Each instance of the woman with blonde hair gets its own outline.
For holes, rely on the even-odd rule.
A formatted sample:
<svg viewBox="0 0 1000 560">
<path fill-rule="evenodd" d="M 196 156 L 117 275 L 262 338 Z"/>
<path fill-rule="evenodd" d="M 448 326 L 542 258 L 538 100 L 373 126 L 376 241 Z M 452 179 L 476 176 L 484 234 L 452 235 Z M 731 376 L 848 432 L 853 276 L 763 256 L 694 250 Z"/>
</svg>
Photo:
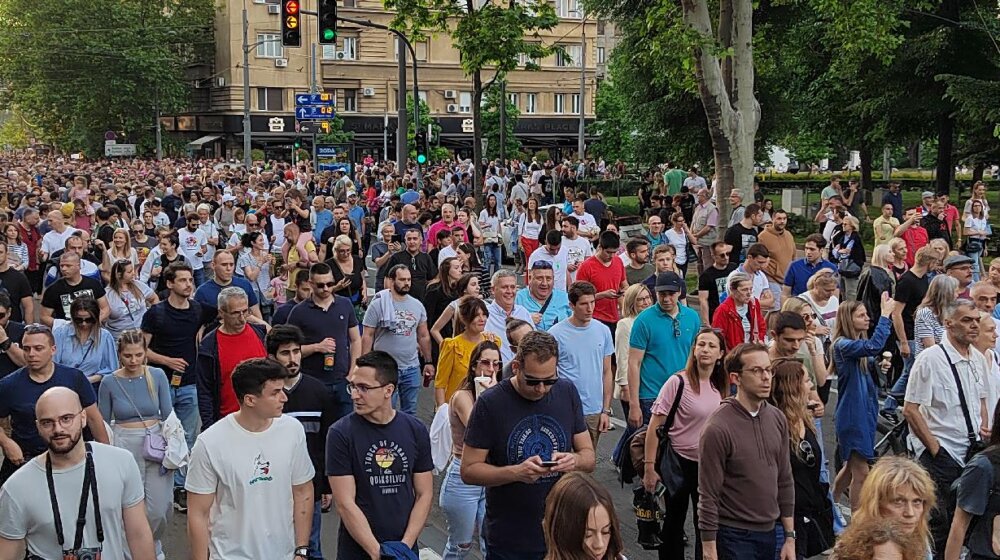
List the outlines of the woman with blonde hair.
<svg viewBox="0 0 1000 560">
<path fill-rule="evenodd" d="M 891 296 L 894 295 L 895 281 L 891 268 L 893 258 L 891 248 L 887 243 L 874 247 L 869 267 L 863 271 L 859 280 L 858 295 L 857 299 L 865 304 L 870 317 L 875 315 L 880 306 L 881 294 L 887 293 Z M 875 325 L 873 323 L 869 330 L 869 337 L 873 334 Z"/>
<path fill-rule="evenodd" d="M 616 327 L 614 338 L 616 347 L 615 351 L 618 356 L 627 356 L 629 352 L 629 340 L 634 321 L 638 314 L 653 304 L 653 296 L 644 284 L 633 284 L 626 289 L 621 299 L 621 312 L 619 321 Z M 630 405 L 628 398 L 629 393 L 627 383 L 628 359 L 619 359 L 617 363 L 614 390 L 614 398 L 619 399 L 626 419 L 628 416 Z"/>
<path fill-rule="evenodd" d="M 837 316 L 840 300 L 837 295 L 839 276 L 836 272 L 829 269 L 821 269 L 811 276 L 807 282 L 807 290 L 797 296 L 811 305 L 817 324 L 817 334 L 826 342 L 831 340 L 833 326 Z"/>
<path fill-rule="evenodd" d="M 898 524 L 887 520 L 874 519 L 864 524 L 853 523 L 840 537 L 830 557 L 831 560 L 923 560 L 922 545 L 915 537 L 904 532 Z"/>
<path fill-rule="evenodd" d="M 853 216 L 848 215 L 843 219 L 842 226 L 843 230 L 832 237 L 830 249 L 830 260 L 837 263 L 840 271 L 842 296 L 843 300 L 855 300 L 858 292 L 859 278 L 867 258 L 862 239 L 859 233 L 859 220 Z"/>
<path fill-rule="evenodd" d="M 881 353 L 892 327 L 890 317 L 897 303 L 886 294 L 882 294 L 878 323 L 871 340 L 867 335 L 870 320 L 865 306 L 860 301 L 848 301 L 840 305 L 834 329 L 834 338 L 832 348 L 833 362 L 838 378 L 838 398 L 835 415 L 835 428 L 840 454 L 845 464 L 836 476 L 832 493 L 835 504 L 850 485 L 851 510 L 858 509 L 860 490 L 868 474 L 870 460 L 875 460 L 875 441 L 879 408 L 878 396 L 871 370 L 870 361 Z"/>
<path fill-rule="evenodd" d="M 611 496 L 607 489 L 588 475 L 578 472 L 564 474 L 548 494 L 542 524 L 547 551 L 544 560 L 624 560 L 623 552 L 624 548 L 619 522 Z"/>
<path fill-rule="evenodd" d="M 948 275 L 941 274 L 936 276 L 931 280 L 926 294 L 915 312 L 914 321 L 914 339 L 915 345 L 914 358 L 918 357 L 921 351 L 939 343 L 944 333 L 943 318 L 943 313 L 947 306 L 956 300 L 959 284 L 958 280 Z"/>
<path fill-rule="evenodd" d="M 139 260 L 137 251 L 131 247 L 131 237 L 127 228 L 118 228 L 113 233 L 112 241 L 111 245 L 108 249 L 109 257 L 112 263 L 119 260 L 127 260 L 138 266 Z"/>
<path fill-rule="evenodd" d="M 930 513 L 936 499 L 934 482 L 924 468 L 916 462 L 908 458 L 900 456 L 885 456 L 878 460 L 871 469 L 859 493 L 858 506 L 852 517 L 852 526 L 868 524 L 880 520 L 890 521 L 897 524 L 902 532 L 914 536 L 923 547 L 920 559 L 929 558 L 931 537 L 929 525 Z"/>
<path fill-rule="evenodd" d="M 888 245 L 891 250 L 891 255 L 892 259 L 889 268 L 893 275 L 894 279 L 898 281 L 902 274 L 909 270 L 909 266 L 906 261 L 908 254 L 906 242 L 903 238 L 896 237 L 891 240 Z"/>
</svg>

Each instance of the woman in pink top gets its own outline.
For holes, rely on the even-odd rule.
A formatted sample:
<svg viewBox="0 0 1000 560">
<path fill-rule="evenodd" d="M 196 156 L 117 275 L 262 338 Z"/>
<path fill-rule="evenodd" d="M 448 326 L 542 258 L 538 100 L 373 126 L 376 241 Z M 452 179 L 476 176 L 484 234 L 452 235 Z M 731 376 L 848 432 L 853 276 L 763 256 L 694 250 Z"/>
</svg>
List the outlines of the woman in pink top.
<svg viewBox="0 0 1000 560">
<path fill-rule="evenodd" d="M 683 390 L 673 423 L 667 432 L 674 450 L 679 455 L 684 481 L 673 495 L 666 496 L 666 512 L 660 536 L 662 543 L 659 549 L 659 559 L 664 560 L 684 557 L 684 527 L 689 500 L 694 510 L 694 526 L 698 527 L 698 478 L 699 440 L 706 421 L 718 407 L 729 387 L 722 361 L 726 351 L 725 341 L 721 333 L 714 329 L 702 328 L 699 332 L 685 369 L 669 378 L 660 391 L 652 407 L 652 415 L 646 435 L 645 458 L 655 458 L 659 442 L 656 433 L 658 428 L 664 424 L 683 380 Z M 654 460 L 646 459 L 643 485 L 647 491 L 654 492 L 661 479 Z M 694 539 L 696 560 L 702 559 L 701 540 L 696 533 Z"/>
</svg>

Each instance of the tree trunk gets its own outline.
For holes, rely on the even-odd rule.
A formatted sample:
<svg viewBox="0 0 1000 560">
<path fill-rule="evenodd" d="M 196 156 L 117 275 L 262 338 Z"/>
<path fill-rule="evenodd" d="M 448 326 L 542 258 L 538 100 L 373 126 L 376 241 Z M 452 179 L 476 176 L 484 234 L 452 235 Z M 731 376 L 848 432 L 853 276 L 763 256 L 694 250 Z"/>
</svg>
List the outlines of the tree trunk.
<svg viewBox="0 0 1000 560">
<path fill-rule="evenodd" d="M 985 168 L 985 163 L 981 162 L 976 163 L 973 169 L 972 180 L 972 185 L 979 181 L 982 181 L 983 179 Z"/>
<path fill-rule="evenodd" d="M 920 168 L 920 140 L 918 139 L 909 144 L 907 147 L 907 156 L 909 167 L 917 169 Z"/>
<path fill-rule="evenodd" d="M 873 155 L 871 146 L 867 143 L 863 143 L 859 151 L 860 161 L 860 173 L 861 171 L 860 185 L 862 192 L 855 196 L 863 196 L 863 192 L 871 192 L 873 186 L 872 173 Z"/>
<path fill-rule="evenodd" d="M 481 162 L 483 157 L 482 142 L 482 130 L 481 107 L 483 92 L 483 84 L 480 70 L 472 74 L 473 80 L 472 113 L 473 115 L 473 134 L 474 138 L 473 153 L 473 185 L 474 195 L 480 208 L 485 204 L 483 193 Z"/>
<path fill-rule="evenodd" d="M 953 165 L 953 157 L 955 122 L 954 117 L 945 115 L 939 118 L 939 130 L 938 147 L 936 167 L 936 190 L 937 194 L 948 194 L 950 190 L 954 174 Z"/>
</svg>

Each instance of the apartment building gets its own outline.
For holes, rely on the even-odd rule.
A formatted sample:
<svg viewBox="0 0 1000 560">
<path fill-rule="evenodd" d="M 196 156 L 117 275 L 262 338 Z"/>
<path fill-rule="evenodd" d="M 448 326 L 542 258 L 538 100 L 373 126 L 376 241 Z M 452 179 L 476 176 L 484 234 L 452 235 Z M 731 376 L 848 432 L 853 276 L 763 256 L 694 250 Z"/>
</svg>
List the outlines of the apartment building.
<svg viewBox="0 0 1000 560">
<path fill-rule="evenodd" d="M 233 157 L 242 150 L 243 114 L 243 8 L 247 9 L 249 55 L 252 146 L 276 155 L 287 155 L 297 135 L 294 114 L 294 94 L 309 91 L 314 78 L 318 91 L 334 94 L 337 113 L 344 119 L 345 129 L 354 132 L 357 154 L 370 153 L 380 158 L 386 145 L 391 158 L 395 151 L 394 133 L 397 111 L 398 73 L 397 41 L 390 32 L 341 22 L 336 45 L 316 45 L 317 25 L 314 17 L 303 18 L 302 48 L 283 48 L 280 42 L 280 6 L 268 0 L 225 0 L 216 13 L 214 65 L 199 69 L 191 112 L 163 118 L 162 126 L 169 132 L 190 140 L 189 149 L 207 155 Z M 562 21 L 552 30 L 541 35 L 539 40 L 564 46 L 566 53 L 538 61 L 541 71 L 518 70 L 508 75 L 506 93 L 522 114 L 515 129 L 525 148 L 542 149 L 570 154 L 576 151 L 581 109 L 588 122 L 593 118 L 597 70 L 605 61 L 604 38 L 599 36 L 602 25 L 592 19 L 581 19 L 576 0 L 553 0 Z M 434 140 L 463 154 L 471 154 L 472 88 L 460 65 L 460 55 L 447 34 L 439 34 L 414 44 L 418 63 L 419 95 L 429 106 L 432 116 L 441 127 L 440 138 Z M 338 12 L 340 16 L 387 25 L 392 17 L 380 0 L 342 0 Z M 303 0 L 302 9 L 315 10 L 315 0 Z M 406 89 L 412 91 L 412 67 L 408 67 Z M 586 91 L 580 96 L 581 74 Z M 490 71 L 485 71 L 484 80 L 491 78 Z"/>
</svg>

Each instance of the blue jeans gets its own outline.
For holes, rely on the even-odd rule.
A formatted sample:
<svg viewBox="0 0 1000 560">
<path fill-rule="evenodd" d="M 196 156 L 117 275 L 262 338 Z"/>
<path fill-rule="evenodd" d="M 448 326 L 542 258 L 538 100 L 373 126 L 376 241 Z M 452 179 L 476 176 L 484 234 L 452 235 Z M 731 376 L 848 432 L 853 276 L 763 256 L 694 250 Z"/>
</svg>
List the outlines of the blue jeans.
<svg viewBox="0 0 1000 560">
<path fill-rule="evenodd" d="M 982 251 L 978 251 L 976 252 L 967 252 L 964 254 L 973 260 L 972 279 L 973 282 L 978 282 L 981 276 L 980 265 L 980 259 Z"/>
<path fill-rule="evenodd" d="M 309 540 L 309 560 L 323 560 L 321 548 L 321 537 L 322 503 L 320 499 L 316 499 L 314 503 L 314 509 Z"/>
<path fill-rule="evenodd" d="M 487 243 L 482 246 L 484 259 L 483 265 L 492 277 L 492 274 L 501 268 L 501 249 L 499 243 Z"/>
<path fill-rule="evenodd" d="M 393 396 L 393 406 L 399 411 L 413 415 L 416 415 L 417 405 L 417 398 L 421 384 L 420 367 L 411 367 L 398 370 L 398 378 L 397 389 Z"/>
<path fill-rule="evenodd" d="M 171 388 L 173 409 L 185 431 L 185 438 L 189 449 L 193 449 L 196 437 L 196 433 L 200 419 L 198 407 L 197 386 L 192 384 Z M 175 471 L 174 480 L 174 488 L 183 488 L 186 480 L 186 468 Z"/>
<path fill-rule="evenodd" d="M 347 383 L 346 378 L 334 381 L 324 381 L 324 385 L 328 388 L 331 393 L 332 399 L 331 403 L 334 415 L 334 422 L 347 415 L 353 412 L 353 401 L 347 391 Z"/>
<path fill-rule="evenodd" d="M 206 279 L 205 278 L 205 272 L 204 267 L 193 271 L 193 280 L 196 288 L 200 286 L 205 283 Z"/>
<path fill-rule="evenodd" d="M 896 394 L 901 395 L 905 394 L 907 384 L 910 372 L 915 359 L 915 341 L 912 340 L 908 342 L 910 351 L 910 356 L 904 360 L 903 369 L 902 374 L 890 390 L 890 395 Z M 893 410 L 901 403 L 897 403 L 895 397 L 889 396 L 886 400 L 884 409 Z"/>
<path fill-rule="evenodd" d="M 716 543 L 718 560 L 774 560 L 780 548 L 775 530 L 758 532 L 720 525 L 718 529 Z"/>
<path fill-rule="evenodd" d="M 651 408 L 655 401 L 655 399 L 646 399 L 640 398 L 640 409 L 642 413 L 643 425 L 648 425 L 651 419 Z"/>
<path fill-rule="evenodd" d="M 461 479 L 460 472 L 461 459 L 453 458 L 442 482 L 440 490 L 439 504 L 445 516 L 448 527 L 448 539 L 442 556 L 442 560 L 463 560 L 473 548 L 473 537 L 477 530 L 480 534 L 480 547 L 485 550 L 481 532 L 485 511 L 485 491 L 483 487 L 465 484 Z"/>
</svg>

